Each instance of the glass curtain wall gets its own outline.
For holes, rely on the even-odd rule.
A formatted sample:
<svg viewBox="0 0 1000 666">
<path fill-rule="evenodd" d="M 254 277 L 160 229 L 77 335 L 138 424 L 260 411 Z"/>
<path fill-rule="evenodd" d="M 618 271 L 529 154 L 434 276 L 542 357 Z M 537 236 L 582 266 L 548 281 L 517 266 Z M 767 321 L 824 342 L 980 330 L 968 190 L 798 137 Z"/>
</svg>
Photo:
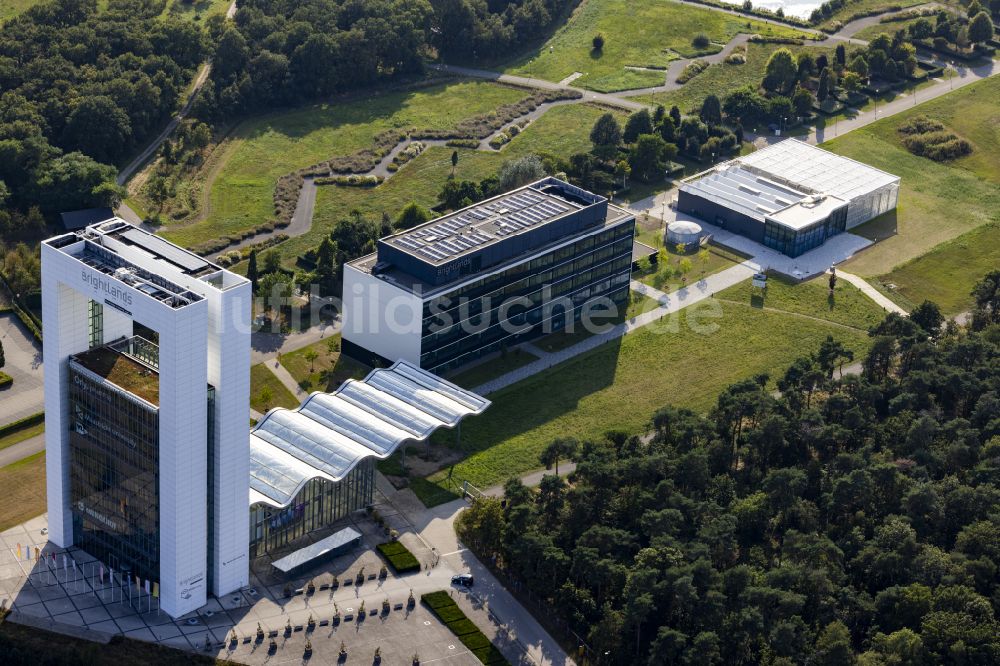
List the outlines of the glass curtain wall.
<svg viewBox="0 0 1000 666">
<path fill-rule="evenodd" d="M 424 308 L 421 366 L 437 374 L 518 342 L 544 333 L 561 330 L 568 322 L 578 320 L 587 302 L 599 297 L 608 297 L 619 306 L 627 303 L 635 221 L 631 221 L 585 238 L 471 283 L 429 301 Z M 527 324 L 530 329 L 512 335 L 507 322 L 520 326 Z M 522 305 L 502 307 L 510 299 L 521 299 Z M 549 303 L 545 302 L 545 288 L 549 289 Z"/>
<path fill-rule="evenodd" d="M 77 369 L 71 362 L 69 383 L 70 471 L 74 541 L 80 548 L 119 571 L 154 580 L 159 580 L 159 539 L 158 410 L 133 398 L 128 394 Z"/>
<path fill-rule="evenodd" d="M 255 504 L 250 509 L 250 557 L 254 558 L 274 551 L 315 530 L 326 527 L 371 504 L 374 498 L 374 461 L 370 457 L 363 460 L 340 481 L 336 483 L 320 478 L 310 479 L 286 508 L 279 509 L 263 504 Z"/>
</svg>

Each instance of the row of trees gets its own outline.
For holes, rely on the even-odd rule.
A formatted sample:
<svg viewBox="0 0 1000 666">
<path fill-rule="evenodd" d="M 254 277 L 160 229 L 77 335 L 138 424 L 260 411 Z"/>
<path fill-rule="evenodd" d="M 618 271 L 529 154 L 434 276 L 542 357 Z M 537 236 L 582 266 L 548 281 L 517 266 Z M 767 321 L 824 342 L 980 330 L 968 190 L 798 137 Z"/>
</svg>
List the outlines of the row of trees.
<svg viewBox="0 0 1000 666">
<path fill-rule="evenodd" d="M 766 375 L 750 378 L 724 389 L 708 416 L 668 406 L 653 416 L 649 438 L 614 431 L 601 440 L 555 444 L 542 454 L 547 465 L 572 457 L 578 466 L 567 479 L 548 474 L 536 490 L 509 480 L 503 499 L 479 499 L 456 523 L 464 542 L 545 603 L 551 622 L 564 623 L 586 642 L 593 664 L 815 664 L 821 666 L 911 664 L 994 664 L 1000 662 L 1000 513 L 1000 328 L 997 324 L 999 271 L 976 287 L 978 320 L 970 330 L 944 325 L 937 307 L 926 302 L 909 318 L 893 315 L 871 331 L 872 344 L 860 375 L 837 376 L 837 368 L 850 356 L 832 337 L 814 353 L 797 360 L 777 382 L 781 394 L 774 394 Z"/>
<path fill-rule="evenodd" d="M 116 170 L 110 165 L 125 157 L 152 134 L 176 107 L 178 98 L 207 52 L 201 29 L 191 22 L 159 18 L 166 0 L 110 0 L 106 9 L 98 12 L 96 0 L 46 0 L 7 22 L 0 31 L 0 179 L 8 206 L 23 212 L 36 205 L 45 213 L 114 203 L 121 194 L 114 181 Z"/>
</svg>

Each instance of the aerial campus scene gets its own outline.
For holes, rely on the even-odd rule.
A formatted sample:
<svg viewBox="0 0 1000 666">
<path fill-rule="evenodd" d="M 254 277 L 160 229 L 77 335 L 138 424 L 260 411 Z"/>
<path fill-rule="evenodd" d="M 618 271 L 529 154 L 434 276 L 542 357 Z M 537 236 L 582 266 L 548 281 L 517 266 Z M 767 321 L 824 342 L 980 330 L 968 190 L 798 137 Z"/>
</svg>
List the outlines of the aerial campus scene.
<svg viewBox="0 0 1000 666">
<path fill-rule="evenodd" d="M 1000 663 L 1000 76 L 1000 0 L 0 0 L 0 665 L 252 664 L 521 665 L 987 665 Z"/>
</svg>

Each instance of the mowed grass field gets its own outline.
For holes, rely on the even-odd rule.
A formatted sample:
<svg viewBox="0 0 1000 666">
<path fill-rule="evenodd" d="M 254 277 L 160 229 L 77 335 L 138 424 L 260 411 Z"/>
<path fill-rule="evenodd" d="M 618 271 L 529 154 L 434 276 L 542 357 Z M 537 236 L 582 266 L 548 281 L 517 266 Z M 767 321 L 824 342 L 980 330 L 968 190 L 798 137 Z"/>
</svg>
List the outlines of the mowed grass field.
<svg viewBox="0 0 1000 666">
<path fill-rule="evenodd" d="M 450 469 L 433 474 L 428 480 L 449 489 L 452 481 L 467 479 L 482 489 L 500 483 L 512 476 L 539 468 L 538 453 L 556 437 L 600 438 L 609 430 L 619 429 L 632 433 L 644 432 L 656 410 L 670 404 L 707 412 L 714 404 L 720 389 L 756 373 L 769 373 L 773 382 L 796 357 L 815 351 L 827 335 L 833 335 L 861 358 L 870 344 L 865 332 L 821 321 L 829 312 L 825 301 L 804 300 L 809 316 L 759 309 L 740 303 L 711 300 L 681 311 L 675 319 L 662 320 L 489 396 L 494 403 L 486 413 L 463 423 L 461 442 L 469 456 Z M 689 323 L 695 314 L 702 324 L 718 324 L 713 333 L 698 332 Z M 864 318 L 875 317 L 879 309 L 874 304 Z M 715 319 L 704 315 L 713 309 L 720 317 Z"/>
<path fill-rule="evenodd" d="M 753 293 L 749 281 L 734 286 L 716 294 L 717 299 L 763 309 L 767 311 L 778 310 L 823 319 L 842 326 L 848 326 L 864 331 L 882 321 L 886 313 L 859 290 L 845 280 L 838 280 L 832 299 L 829 294 L 828 277 L 822 276 L 806 282 L 795 284 L 773 277 L 769 278 L 766 294 L 762 297 Z"/>
<path fill-rule="evenodd" d="M 264 115 L 241 122 L 214 152 L 196 178 L 203 180 L 203 219 L 195 223 L 169 225 L 160 230 L 160 235 L 186 246 L 253 227 L 274 217 L 272 196 L 278 177 L 338 155 L 346 155 L 371 146 L 375 134 L 394 128 L 450 128 L 462 119 L 491 111 L 504 104 L 515 102 L 528 96 L 529 91 L 485 82 L 461 82 L 440 85 L 416 91 L 381 93 L 341 102 L 309 106 L 295 111 Z"/>
<path fill-rule="evenodd" d="M 316 391 L 334 391 L 345 381 L 352 378 L 359 379 L 368 374 L 372 368 L 341 354 L 339 350 L 340 334 L 333 337 L 337 342 L 337 349 L 331 352 L 326 339 L 288 353 L 282 354 L 281 363 L 307 394 Z M 311 362 L 306 356 L 310 350 L 315 351 L 318 356 Z"/>
<path fill-rule="evenodd" d="M 898 208 L 895 212 L 856 228 L 855 232 L 880 241 L 844 264 L 845 270 L 865 276 L 882 275 L 944 243 L 987 223 L 1000 221 L 1000 104 L 1000 77 L 991 77 L 822 144 L 825 148 L 901 176 Z M 897 128 L 911 117 L 925 115 L 939 120 L 975 145 L 972 154 L 946 164 L 910 154 L 900 143 Z M 948 280 L 942 273 L 926 276 L 932 280 Z"/>
<path fill-rule="evenodd" d="M 332 185 L 319 186 L 312 229 L 305 235 L 291 239 L 279 246 L 286 260 L 311 248 L 317 247 L 323 236 L 329 233 L 335 224 L 354 209 L 371 216 L 380 216 L 383 211 L 395 218 L 400 210 L 411 201 L 427 208 L 437 205 L 437 196 L 451 174 L 451 155 L 454 149 L 441 146 L 431 146 L 376 188 L 357 188 Z M 531 124 L 500 151 L 486 151 L 458 148 L 459 159 L 454 178 L 477 181 L 495 174 L 504 161 L 529 154 L 549 154 L 565 157 L 592 149 L 589 134 L 594 123 L 607 109 L 585 104 L 570 104 L 551 108 Z M 624 120 L 626 114 L 618 113 L 620 121 Z"/>
<path fill-rule="evenodd" d="M 505 72 L 557 82 L 577 72 L 585 74 L 574 81 L 574 85 L 603 92 L 645 87 L 662 84 L 664 72 L 633 71 L 625 67 L 665 68 L 677 57 L 694 57 L 717 52 L 738 33 L 755 33 L 774 36 L 805 37 L 804 33 L 791 27 L 776 25 L 668 0 L 584 0 L 567 22 L 542 46 L 508 65 Z M 692 44 L 693 36 L 703 32 L 714 44 L 700 52 Z M 606 39 L 603 49 L 595 52 L 592 45 L 593 37 L 599 33 Z"/>
<path fill-rule="evenodd" d="M 11 18 L 20 14 L 35 5 L 39 4 L 43 0 L 0 0 L 0 24 L 7 22 Z"/>
<path fill-rule="evenodd" d="M 269 409 L 277 407 L 294 408 L 299 406 L 300 402 L 284 385 L 264 363 L 253 365 L 250 370 L 251 384 L 251 408 L 261 413 L 266 413 Z"/>
<path fill-rule="evenodd" d="M 970 293 L 976 283 L 988 272 L 1000 266 L 1000 223 L 990 222 L 951 241 L 945 242 L 924 255 L 903 264 L 887 274 L 878 277 L 878 281 L 882 286 L 895 285 L 895 289 L 886 293 L 905 308 L 911 309 L 926 299 L 938 304 L 944 314 L 952 316 L 970 310 L 975 303 Z"/>
<path fill-rule="evenodd" d="M 4 501 L 0 503 L 0 533 L 29 519 L 42 514 L 46 509 L 45 458 L 45 452 L 43 451 L 1 468 L 0 469 L 0 488 L 4 489 Z"/>
</svg>

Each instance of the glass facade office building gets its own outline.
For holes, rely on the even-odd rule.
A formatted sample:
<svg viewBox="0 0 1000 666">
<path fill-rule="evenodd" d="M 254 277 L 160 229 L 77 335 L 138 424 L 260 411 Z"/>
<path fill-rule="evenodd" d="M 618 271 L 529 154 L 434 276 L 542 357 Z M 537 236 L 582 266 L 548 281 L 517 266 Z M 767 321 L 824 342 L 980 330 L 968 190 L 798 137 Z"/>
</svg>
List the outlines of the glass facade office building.
<svg viewBox="0 0 1000 666">
<path fill-rule="evenodd" d="M 70 367 L 69 400 L 71 506 L 74 543 L 118 571 L 156 580 L 159 576 L 159 415 L 156 407 L 111 384 L 71 360 Z"/>
<path fill-rule="evenodd" d="M 527 339 L 573 326 L 578 322 L 586 304 L 602 296 L 617 308 L 627 307 L 634 229 L 634 223 L 628 222 L 580 239 L 499 272 L 488 275 L 428 301 L 423 305 L 422 336 L 420 365 L 437 374 Z"/>
<path fill-rule="evenodd" d="M 589 309 L 598 323 L 609 322 L 627 306 L 635 229 L 634 215 L 609 203 L 606 199 L 556 178 L 545 178 L 380 240 L 376 253 L 345 264 L 343 351 L 367 362 L 390 363 L 403 359 L 438 375 L 536 336 L 573 327 Z"/>
</svg>

